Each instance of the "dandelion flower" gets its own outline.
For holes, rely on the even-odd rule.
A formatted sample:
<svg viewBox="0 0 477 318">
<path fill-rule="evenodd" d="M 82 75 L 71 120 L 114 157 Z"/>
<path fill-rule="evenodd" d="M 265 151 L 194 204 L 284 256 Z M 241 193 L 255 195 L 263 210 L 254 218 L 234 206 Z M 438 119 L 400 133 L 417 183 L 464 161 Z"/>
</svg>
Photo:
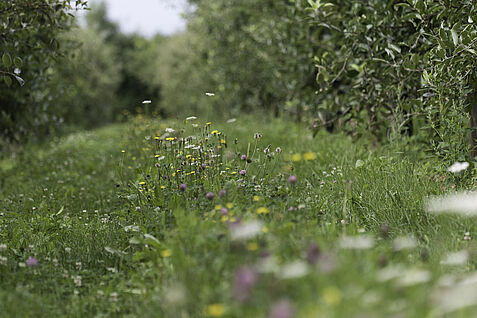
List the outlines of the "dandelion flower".
<svg viewBox="0 0 477 318">
<path fill-rule="evenodd" d="M 256 210 L 258 214 L 268 214 L 270 211 L 270 209 L 266 207 L 258 207 L 260 208 L 256 208 L 258 209 Z"/>
<path fill-rule="evenodd" d="M 316 153 L 312 152 L 308 152 L 303 155 L 304 160 L 309 161 L 315 160 L 317 157 Z"/>
</svg>

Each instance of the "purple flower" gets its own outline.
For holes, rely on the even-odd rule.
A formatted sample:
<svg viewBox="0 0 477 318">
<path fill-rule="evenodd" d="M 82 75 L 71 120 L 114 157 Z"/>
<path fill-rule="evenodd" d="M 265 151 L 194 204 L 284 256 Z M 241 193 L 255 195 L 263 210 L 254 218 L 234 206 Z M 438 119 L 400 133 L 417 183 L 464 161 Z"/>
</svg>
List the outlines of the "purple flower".
<svg viewBox="0 0 477 318">
<path fill-rule="evenodd" d="M 296 207 L 292 206 L 289 208 L 289 211 L 295 211 L 298 209 Z"/>
<path fill-rule="evenodd" d="M 269 313 L 269 318 L 292 318 L 293 316 L 293 307 L 292 303 L 288 300 L 282 300 L 275 302 L 272 306 Z"/>
<path fill-rule="evenodd" d="M 320 250 L 317 244 L 315 243 L 311 243 L 308 247 L 306 257 L 308 262 L 313 265 L 316 264 L 320 256 Z"/>
<path fill-rule="evenodd" d="M 219 191 L 218 196 L 220 197 L 224 197 L 226 195 L 226 191 L 227 190 L 223 189 Z"/>
<path fill-rule="evenodd" d="M 180 190 L 180 191 L 184 192 L 185 191 L 187 187 L 186 184 L 181 184 L 179 188 Z"/>
<path fill-rule="evenodd" d="M 212 200 L 215 196 L 216 195 L 212 192 L 208 192 L 206 195 L 206 198 L 210 200 Z"/>
<path fill-rule="evenodd" d="M 288 182 L 291 184 L 295 184 L 297 181 L 297 177 L 295 175 L 291 175 L 288 179 Z"/>
<path fill-rule="evenodd" d="M 245 175 L 246 174 L 246 170 L 241 170 L 240 173 L 240 175 Z"/>
<path fill-rule="evenodd" d="M 241 160 L 245 161 L 246 159 L 247 161 L 247 157 L 244 153 L 241 157 Z"/>
<path fill-rule="evenodd" d="M 206 168 L 206 166 L 203 162 L 203 164 L 201 164 L 201 168 L 204 169 Z"/>
<path fill-rule="evenodd" d="M 224 215 L 228 215 L 228 209 L 226 208 L 222 208 L 220 211 L 221 214 Z"/>
<path fill-rule="evenodd" d="M 38 260 L 34 257 L 29 257 L 26 262 L 26 265 L 29 267 L 36 267 L 38 264 Z"/>
<path fill-rule="evenodd" d="M 234 285 L 233 290 L 234 298 L 239 301 L 243 301 L 247 300 L 250 295 L 251 290 L 256 283 L 258 279 L 257 273 L 255 269 L 249 266 L 243 266 L 236 271 Z"/>
</svg>

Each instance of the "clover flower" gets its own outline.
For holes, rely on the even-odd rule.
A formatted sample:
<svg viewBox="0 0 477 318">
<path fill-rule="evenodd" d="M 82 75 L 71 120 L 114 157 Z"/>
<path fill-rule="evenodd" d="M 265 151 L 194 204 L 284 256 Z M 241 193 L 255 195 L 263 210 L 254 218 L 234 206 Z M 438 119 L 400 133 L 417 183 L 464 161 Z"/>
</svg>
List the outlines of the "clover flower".
<svg viewBox="0 0 477 318">
<path fill-rule="evenodd" d="M 295 175 L 291 175 L 288 179 L 288 182 L 291 184 L 296 184 L 297 180 L 297 177 Z"/>
<path fill-rule="evenodd" d="M 26 265 L 29 267 L 36 267 L 38 264 L 38 260 L 34 257 L 29 257 L 26 262 Z"/>
<path fill-rule="evenodd" d="M 210 200 L 212 200 L 215 196 L 216 195 L 212 192 L 208 192 L 206 195 L 206 198 Z"/>
</svg>

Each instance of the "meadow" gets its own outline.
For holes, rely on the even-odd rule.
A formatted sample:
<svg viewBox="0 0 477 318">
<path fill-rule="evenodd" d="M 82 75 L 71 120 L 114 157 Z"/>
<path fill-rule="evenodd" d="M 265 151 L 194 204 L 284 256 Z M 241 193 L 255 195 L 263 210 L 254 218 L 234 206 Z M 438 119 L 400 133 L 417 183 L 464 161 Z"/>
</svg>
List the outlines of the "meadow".
<svg viewBox="0 0 477 318">
<path fill-rule="evenodd" d="M 151 120 L 139 116 L 126 124 L 116 124 L 95 130 L 80 132 L 29 147 L 15 158 L 1 161 L 0 232 L 0 317 L 271 317 L 475 317 L 477 251 L 473 237 L 477 227 L 472 218 L 429 214 L 424 207 L 426 197 L 475 186 L 471 169 L 457 173 L 448 172 L 446 164 L 405 142 L 377 146 L 365 139 L 354 141 L 346 135 L 320 132 L 314 137 L 306 127 L 286 120 L 245 116 L 226 121 L 208 122 L 201 118 L 190 117 L 179 120 Z"/>
</svg>

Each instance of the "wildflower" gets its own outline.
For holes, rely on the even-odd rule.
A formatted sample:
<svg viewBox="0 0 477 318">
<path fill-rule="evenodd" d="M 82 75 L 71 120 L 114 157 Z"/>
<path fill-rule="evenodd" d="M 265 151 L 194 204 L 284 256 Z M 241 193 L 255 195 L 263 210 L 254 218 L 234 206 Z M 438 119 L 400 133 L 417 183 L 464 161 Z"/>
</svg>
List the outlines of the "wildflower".
<svg viewBox="0 0 477 318">
<path fill-rule="evenodd" d="M 246 174 L 246 170 L 241 170 L 240 172 L 240 176 L 241 174 L 242 176 Z"/>
<path fill-rule="evenodd" d="M 255 133 L 254 135 L 254 139 L 259 139 L 263 136 L 259 133 Z"/>
<path fill-rule="evenodd" d="M 368 249 L 374 247 L 375 242 L 373 238 L 369 236 L 363 235 L 359 236 L 352 237 L 348 236 L 345 236 L 340 239 L 340 247 L 344 249 Z"/>
<path fill-rule="evenodd" d="M 244 301 L 249 298 L 251 289 L 253 288 L 256 283 L 258 279 L 258 275 L 256 270 L 252 267 L 248 266 L 243 266 L 236 271 L 233 289 L 234 298 L 239 301 Z"/>
<path fill-rule="evenodd" d="M 465 232 L 464 239 L 465 240 L 471 240 L 470 232 Z"/>
<path fill-rule="evenodd" d="M 268 214 L 270 211 L 270 209 L 266 207 L 260 207 L 256 210 L 258 214 Z"/>
<path fill-rule="evenodd" d="M 221 208 L 220 211 L 221 214 L 224 215 L 228 215 L 228 209 L 226 208 Z"/>
<path fill-rule="evenodd" d="M 77 287 L 81 287 L 82 285 L 82 280 L 81 276 L 76 276 L 73 278 L 74 284 Z"/>
<path fill-rule="evenodd" d="M 144 104 L 150 104 L 153 102 L 150 100 L 145 100 L 141 103 Z"/>
<path fill-rule="evenodd" d="M 399 237 L 393 240 L 393 249 L 396 251 L 398 251 L 406 249 L 412 249 L 416 247 L 417 246 L 417 242 L 416 241 L 413 237 L 403 236 L 401 237 Z"/>
<path fill-rule="evenodd" d="M 119 296 L 117 292 L 114 292 L 110 294 L 110 300 L 113 302 L 117 302 L 118 300 L 118 296 Z"/>
<path fill-rule="evenodd" d="M 243 161 L 247 160 L 247 157 L 244 153 L 241 157 L 242 162 Z"/>
<path fill-rule="evenodd" d="M 219 191 L 218 194 L 219 197 L 224 197 L 226 195 L 226 191 L 227 190 L 223 189 Z"/>
<path fill-rule="evenodd" d="M 7 245 L 5 244 L 0 244 L 0 252 L 3 251 L 5 251 L 7 249 Z"/>
<path fill-rule="evenodd" d="M 454 164 L 450 166 L 447 170 L 452 173 L 457 173 L 467 169 L 469 167 L 469 163 L 467 162 L 455 162 Z"/>
<path fill-rule="evenodd" d="M 315 265 L 317 262 L 320 256 L 320 250 L 317 244 L 313 243 L 309 245 L 307 250 L 306 257 L 307 260 L 310 264 Z"/>
<path fill-rule="evenodd" d="M 292 303 L 288 300 L 281 300 L 274 303 L 271 308 L 268 317 L 271 318 L 292 318 L 294 315 L 294 311 Z"/>
<path fill-rule="evenodd" d="M 275 150 L 276 153 L 281 153 L 282 151 L 283 150 L 279 147 L 278 146 Z"/>
<path fill-rule="evenodd" d="M 198 118 L 194 116 L 189 116 L 191 117 L 187 117 L 186 120 L 186 121 L 190 121 L 195 120 Z"/>
<path fill-rule="evenodd" d="M 333 305 L 338 305 L 341 301 L 341 293 L 339 289 L 336 287 L 332 286 L 324 289 L 322 295 L 325 302 L 330 305 L 335 306 Z"/>
<path fill-rule="evenodd" d="M 288 179 L 288 182 L 291 184 L 295 184 L 297 181 L 297 177 L 295 175 L 291 175 Z"/>
<path fill-rule="evenodd" d="M 173 133 L 176 131 L 172 128 L 165 128 L 165 131 L 168 133 Z"/>
<path fill-rule="evenodd" d="M 212 304 L 207 307 L 207 316 L 214 317 L 220 317 L 225 313 L 225 309 L 223 305 L 221 304 Z"/>
<path fill-rule="evenodd" d="M 0 265 L 7 265 L 7 259 L 8 261 L 7 257 L 0 256 Z"/>
<path fill-rule="evenodd" d="M 469 259 L 469 252 L 465 250 L 464 250 L 452 253 L 446 255 L 445 259 L 440 262 L 440 264 L 452 266 L 462 265 L 466 264 Z"/>
<path fill-rule="evenodd" d="M 298 162 L 301 161 L 302 157 L 301 154 L 294 154 L 291 156 L 291 160 L 294 162 Z"/>
<path fill-rule="evenodd" d="M 228 120 L 227 119 L 227 123 L 232 123 L 236 122 L 236 118 L 232 118 Z"/>
<path fill-rule="evenodd" d="M 206 198 L 210 200 L 212 200 L 215 196 L 216 195 L 212 192 L 208 192 L 206 195 Z"/>
<path fill-rule="evenodd" d="M 182 192 L 186 191 L 187 186 L 185 185 L 187 184 L 181 184 L 179 187 L 180 191 Z"/>
<path fill-rule="evenodd" d="M 26 265 L 29 267 L 36 267 L 38 264 L 38 260 L 34 257 L 29 257 L 26 262 Z"/>
<path fill-rule="evenodd" d="M 260 234 L 262 229 L 262 223 L 258 221 L 254 221 L 244 224 L 231 224 L 230 231 L 230 235 L 232 240 L 246 240 L 254 237 Z"/>
<path fill-rule="evenodd" d="M 303 155 L 304 160 L 309 161 L 315 160 L 317 156 L 316 153 L 312 152 L 308 152 Z"/>
<path fill-rule="evenodd" d="M 468 192 L 462 193 L 451 194 L 443 196 L 431 197 L 427 202 L 427 211 L 433 213 L 453 213 L 460 214 L 465 216 L 469 216 L 477 214 L 477 192 Z"/>
<path fill-rule="evenodd" d="M 215 93 L 206 92 L 205 95 L 209 97 L 215 96 Z"/>
<path fill-rule="evenodd" d="M 293 279 L 297 278 L 302 277 L 308 274 L 308 268 L 307 264 L 301 261 L 296 261 L 289 264 L 284 265 L 280 270 L 280 277 L 283 279 Z"/>
<path fill-rule="evenodd" d="M 292 212 L 297 210 L 298 209 L 294 206 L 290 206 L 289 211 Z"/>
<path fill-rule="evenodd" d="M 172 255 L 172 251 L 170 249 L 166 249 L 162 251 L 161 251 L 160 255 L 162 256 L 160 257 L 166 258 L 170 257 Z"/>
</svg>

